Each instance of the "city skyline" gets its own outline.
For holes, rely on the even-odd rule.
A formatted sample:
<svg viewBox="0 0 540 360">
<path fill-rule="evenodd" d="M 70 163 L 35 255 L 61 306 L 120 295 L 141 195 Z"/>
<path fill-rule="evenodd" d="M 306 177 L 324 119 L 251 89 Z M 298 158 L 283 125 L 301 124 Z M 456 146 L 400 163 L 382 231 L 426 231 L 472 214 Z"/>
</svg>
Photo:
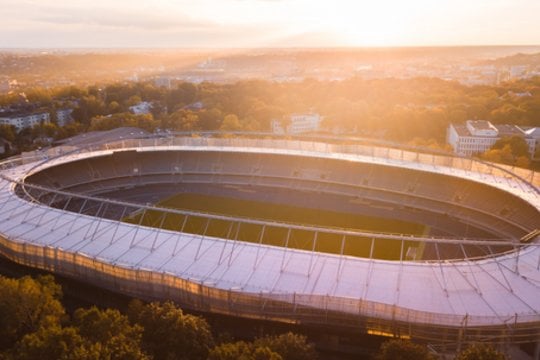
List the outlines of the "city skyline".
<svg viewBox="0 0 540 360">
<path fill-rule="evenodd" d="M 4 35 L 0 41 L 1 48 L 22 48 L 151 47 L 168 48 L 191 47 L 215 48 L 256 47 L 321 47 L 344 46 L 446 46 L 469 45 L 529 45 L 540 44 L 540 27 L 535 18 L 540 11 L 540 3 L 533 0 L 506 0 L 448 1 L 412 0 L 407 2 L 384 0 L 377 2 L 338 0 L 332 2 L 300 0 L 212 0 L 188 1 L 158 0 L 151 2 L 144 0 L 118 0 L 113 3 L 102 0 L 55 1 L 47 0 L 0 0 L 4 15 L 0 30 Z"/>
</svg>

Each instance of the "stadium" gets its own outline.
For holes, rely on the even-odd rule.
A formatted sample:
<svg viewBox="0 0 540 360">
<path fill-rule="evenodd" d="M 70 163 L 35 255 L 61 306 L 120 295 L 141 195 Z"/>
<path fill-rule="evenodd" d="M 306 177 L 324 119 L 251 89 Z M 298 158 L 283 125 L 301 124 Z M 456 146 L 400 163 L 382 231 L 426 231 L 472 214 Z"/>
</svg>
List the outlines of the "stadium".
<svg viewBox="0 0 540 360">
<path fill-rule="evenodd" d="M 473 342 L 488 342 L 508 347 L 540 342 L 540 195 L 537 174 L 531 172 L 529 179 L 496 165 L 472 159 L 426 153 L 380 145 L 277 138 L 148 135 L 74 147 L 65 146 L 4 161 L 0 175 L 0 254 L 17 263 L 44 270 L 127 295 L 150 300 L 171 299 L 187 309 L 246 318 L 347 329 L 360 333 L 408 338 L 425 343 L 442 352 Z"/>
</svg>

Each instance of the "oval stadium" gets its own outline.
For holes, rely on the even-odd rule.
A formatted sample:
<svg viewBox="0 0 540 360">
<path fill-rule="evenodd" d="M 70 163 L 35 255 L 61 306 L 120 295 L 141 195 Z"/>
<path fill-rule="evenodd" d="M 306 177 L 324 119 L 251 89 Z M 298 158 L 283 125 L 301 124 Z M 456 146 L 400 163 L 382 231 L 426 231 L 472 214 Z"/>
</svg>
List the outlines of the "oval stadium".
<svg viewBox="0 0 540 360">
<path fill-rule="evenodd" d="M 191 310 L 245 318 L 344 329 L 358 333 L 408 338 L 425 343 L 442 351 L 479 341 L 503 345 L 538 344 L 540 335 L 540 195 L 538 173 L 526 178 L 502 167 L 467 158 L 430 154 L 385 146 L 283 138 L 158 136 L 152 135 L 75 147 L 64 146 L 3 161 L 0 176 L 0 254 L 11 261 L 145 300 L 170 299 Z"/>
</svg>

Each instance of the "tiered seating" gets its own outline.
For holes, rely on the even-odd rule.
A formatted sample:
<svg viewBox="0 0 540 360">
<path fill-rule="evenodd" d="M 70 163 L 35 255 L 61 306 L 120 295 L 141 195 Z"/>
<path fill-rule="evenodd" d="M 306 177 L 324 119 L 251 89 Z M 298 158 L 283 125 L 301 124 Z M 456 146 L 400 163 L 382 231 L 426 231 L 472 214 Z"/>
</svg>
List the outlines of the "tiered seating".
<svg viewBox="0 0 540 360">
<path fill-rule="evenodd" d="M 27 181 L 50 187 L 89 194 L 113 194 L 118 190 L 118 198 L 134 189 L 129 197 L 139 199 L 145 198 L 141 192 L 142 187 L 148 192 L 158 192 L 157 196 L 170 195 L 184 184 L 188 186 L 206 186 L 224 184 L 233 184 L 247 186 L 265 186 L 276 189 L 297 190 L 347 196 L 351 199 L 363 199 L 369 203 L 383 204 L 377 208 L 372 205 L 371 210 L 374 214 L 380 215 L 391 210 L 393 216 L 421 223 L 427 213 L 436 214 L 429 220 L 442 230 L 456 233 L 451 228 L 458 225 L 457 219 L 461 219 L 461 224 L 469 223 L 476 229 L 491 229 L 491 233 L 518 238 L 538 226 L 538 210 L 513 195 L 486 185 L 445 175 L 381 165 L 297 156 L 275 155 L 264 155 L 253 153 L 208 152 L 200 151 L 170 151 L 148 152 L 125 151 L 55 166 L 28 177 Z M 370 205 L 363 205 L 363 211 L 368 211 Z"/>
</svg>

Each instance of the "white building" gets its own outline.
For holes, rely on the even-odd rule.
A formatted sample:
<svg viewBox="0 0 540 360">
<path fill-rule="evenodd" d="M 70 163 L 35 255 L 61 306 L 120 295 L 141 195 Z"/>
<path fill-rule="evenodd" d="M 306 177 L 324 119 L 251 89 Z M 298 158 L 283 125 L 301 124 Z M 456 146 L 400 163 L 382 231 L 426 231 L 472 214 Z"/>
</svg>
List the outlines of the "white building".
<svg viewBox="0 0 540 360">
<path fill-rule="evenodd" d="M 517 126 L 513 125 L 495 125 L 488 121 L 484 120 L 467 120 L 465 124 L 450 124 L 447 133 L 447 141 L 452 147 L 455 154 L 470 156 L 474 154 L 483 153 L 494 145 L 496 141 L 504 137 L 519 136 L 523 137 L 529 148 L 529 152 L 533 157 L 540 144 L 540 130 L 535 128 L 524 130 Z"/>
<path fill-rule="evenodd" d="M 534 149 L 532 152 L 532 158 L 536 160 L 540 160 L 540 127 L 531 127 L 533 128 L 526 129 L 522 129 L 526 135 L 527 138 L 530 139 L 529 141 L 533 141 L 534 143 Z"/>
<path fill-rule="evenodd" d="M 150 102 L 140 102 L 140 103 L 129 107 L 130 112 L 131 112 L 136 115 L 140 115 L 149 114 L 151 113 L 152 105 Z"/>
<path fill-rule="evenodd" d="M 511 66 L 509 70 L 510 72 L 510 76 L 512 79 L 523 78 L 525 77 L 527 73 L 528 67 L 527 65 L 513 65 L 515 66 Z"/>
<path fill-rule="evenodd" d="M 313 113 L 307 114 L 292 114 L 289 119 L 290 121 L 285 130 L 283 127 L 283 122 L 280 120 L 272 120 L 271 126 L 272 128 L 272 132 L 278 134 L 288 133 L 289 134 L 296 134 L 309 132 L 313 132 L 319 130 L 320 125 L 322 118 L 319 114 Z"/>
<path fill-rule="evenodd" d="M 67 109 L 61 109 L 57 110 L 56 115 L 57 122 L 58 126 L 64 126 L 72 122 L 72 115 L 73 109 L 65 108 Z"/>
<path fill-rule="evenodd" d="M 43 123 L 50 123 L 50 116 L 49 112 L 40 112 L 38 113 L 27 114 L 21 115 L 15 115 L 0 117 L 0 124 L 11 125 L 15 126 L 18 132 L 19 131 L 25 128 L 30 128 L 36 125 Z"/>
</svg>

